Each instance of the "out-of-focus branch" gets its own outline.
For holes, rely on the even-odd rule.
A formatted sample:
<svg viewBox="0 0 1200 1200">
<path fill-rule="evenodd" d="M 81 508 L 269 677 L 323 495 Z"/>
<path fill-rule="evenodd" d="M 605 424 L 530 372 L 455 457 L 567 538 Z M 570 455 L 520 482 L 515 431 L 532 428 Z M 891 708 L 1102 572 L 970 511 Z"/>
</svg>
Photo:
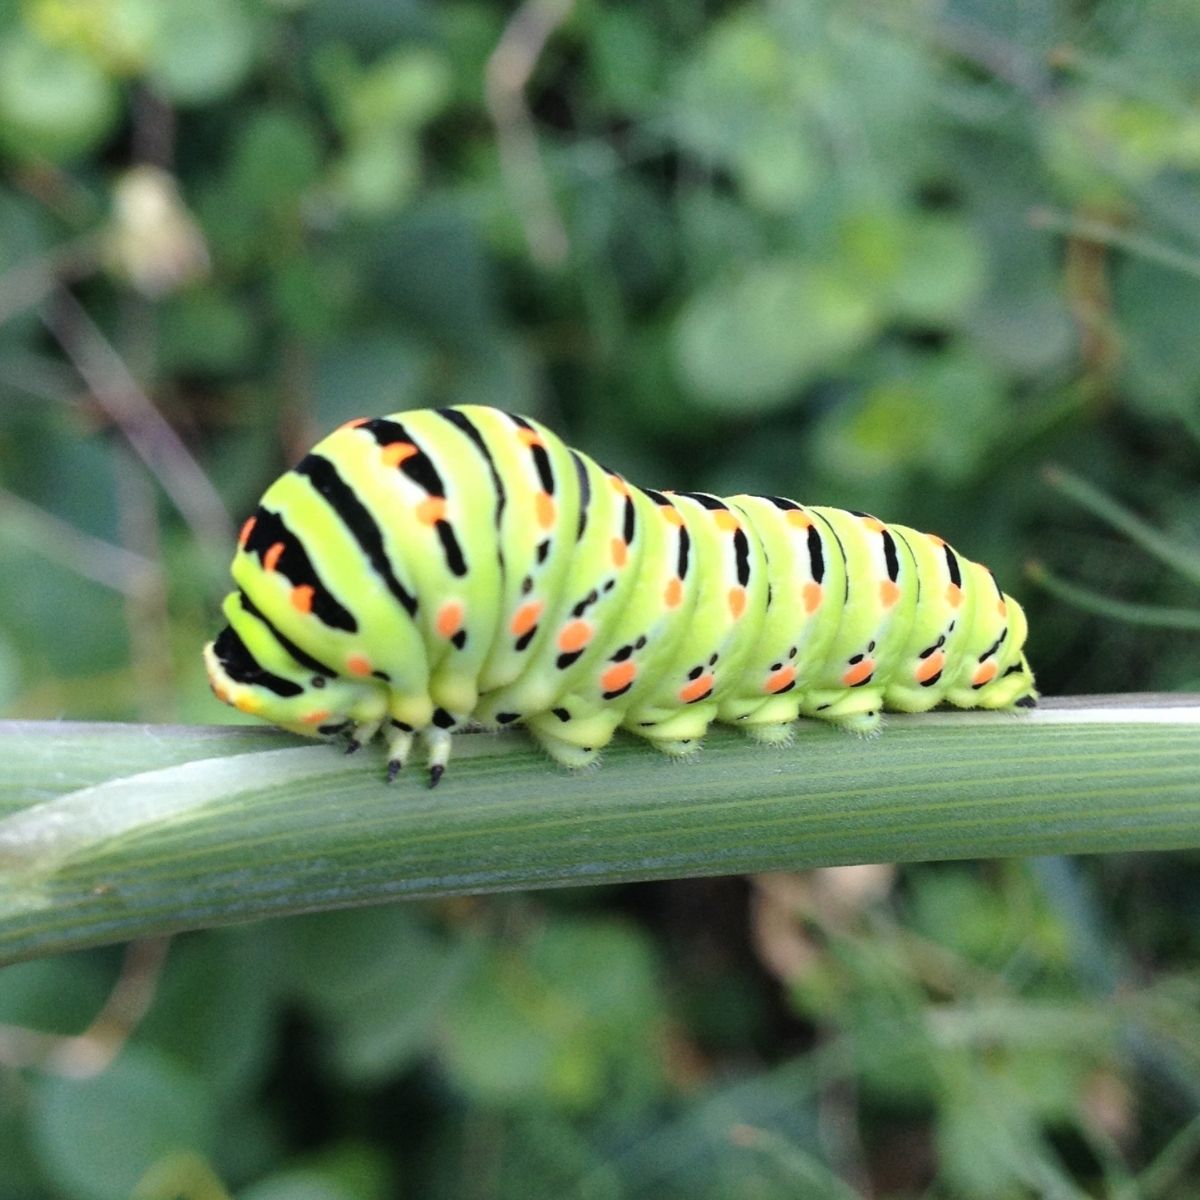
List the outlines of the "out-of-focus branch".
<svg viewBox="0 0 1200 1200">
<path fill-rule="evenodd" d="M 1033 228 L 1063 234 L 1069 237 L 1115 248 L 1193 278 L 1200 278 L 1200 256 L 1180 250 L 1146 235 L 1124 229 L 1108 221 L 1063 213 L 1051 208 L 1038 206 L 1028 212 L 1028 221 Z"/>
<path fill-rule="evenodd" d="M 146 575 L 140 588 L 126 596 L 124 607 L 129 639 L 138 713 L 145 719 L 162 719 L 173 711 L 175 700 L 172 687 L 172 661 L 166 577 L 166 572 L 158 565 L 161 561 L 159 518 L 152 482 L 136 462 L 131 461 L 131 452 L 123 443 L 112 447 L 119 456 L 115 473 L 120 538 L 125 549 L 156 564 L 156 570 Z"/>
<path fill-rule="evenodd" d="M 7 490 L 0 488 L 0 520 L 19 541 L 82 576 L 131 598 L 143 596 L 149 586 L 160 587 L 161 566 L 152 559 L 79 530 L 69 523 Z"/>
<path fill-rule="evenodd" d="M 521 221 L 533 260 L 543 267 L 556 267 L 564 261 L 569 249 L 567 233 L 554 204 L 550 186 L 540 155 L 533 120 L 523 95 L 545 45 L 571 12 L 574 0 L 526 0 L 512 15 L 487 63 L 485 74 L 485 100 L 496 130 L 501 169 Z"/>
<path fill-rule="evenodd" d="M 57 360 L 14 345 L 0 357 L 0 387 L 24 393 L 30 397 L 61 404 L 70 402 L 82 388 L 75 374 L 67 365 Z"/>
<path fill-rule="evenodd" d="M 93 1077 L 108 1067 L 147 1013 L 153 1001 L 170 942 L 170 938 L 155 938 L 130 943 L 126 948 L 119 976 L 101 1010 L 88 1027 L 78 1035 L 55 1035 L 21 1026 L 0 1024 L 0 1063 L 14 1067 L 36 1067 L 52 1073 L 78 1079 Z"/>
<path fill-rule="evenodd" d="M 59 286 L 86 278 L 98 268 L 102 252 L 102 238 L 93 232 L 65 242 L 49 252 L 14 267 L 0 277 L 0 326 L 23 312 L 40 304 Z"/>
<path fill-rule="evenodd" d="M 166 492 L 199 539 L 214 554 L 222 553 L 232 540 L 232 524 L 220 496 L 171 425 L 163 417 L 116 350 L 80 304 L 65 289 L 40 309 L 41 317 L 100 405 Z"/>
</svg>

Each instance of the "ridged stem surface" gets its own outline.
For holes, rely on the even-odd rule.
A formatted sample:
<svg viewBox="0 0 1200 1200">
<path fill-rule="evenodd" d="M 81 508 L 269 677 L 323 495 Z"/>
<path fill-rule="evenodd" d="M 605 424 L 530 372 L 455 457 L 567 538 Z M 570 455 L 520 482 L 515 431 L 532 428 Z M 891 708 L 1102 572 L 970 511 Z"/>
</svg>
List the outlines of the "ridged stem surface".
<svg viewBox="0 0 1200 1200">
<path fill-rule="evenodd" d="M 0 962 L 189 928 L 408 897 L 789 869 L 830 864 L 1200 847 L 1200 696 L 1126 696 L 1050 702 L 1029 715 L 958 712 L 890 718 L 881 737 L 862 739 L 803 722 L 791 747 L 766 749 L 728 731 L 715 731 L 696 760 L 676 763 L 627 738 L 612 744 L 601 767 L 572 773 L 552 765 L 519 733 L 462 737 L 450 772 L 435 791 L 414 774 L 389 787 L 381 782 L 382 761 L 371 749 L 351 758 L 265 730 L 0 722 Z"/>
</svg>

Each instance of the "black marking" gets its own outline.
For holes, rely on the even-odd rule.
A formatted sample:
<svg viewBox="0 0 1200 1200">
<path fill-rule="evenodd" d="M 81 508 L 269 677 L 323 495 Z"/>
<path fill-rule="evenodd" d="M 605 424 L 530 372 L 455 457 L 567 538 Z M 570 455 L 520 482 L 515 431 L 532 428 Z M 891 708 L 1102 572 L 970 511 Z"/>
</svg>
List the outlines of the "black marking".
<svg viewBox="0 0 1200 1200">
<path fill-rule="evenodd" d="M 876 643 L 873 639 L 868 643 L 867 650 L 868 653 L 874 652 L 876 648 Z"/>
<path fill-rule="evenodd" d="M 744 530 L 739 526 L 735 531 L 733 540 L 735 552 L 737 578 L 739 585 L 745 587 L 750 580 L 749 542 Z"/>
<path fill-rule="evenodd" d="M 461 629 L 450 638 L 451 643 L 459 650 L 464 649 L 467 641 L 467 630 Z"/>
<path fill-rule="evenodd" d="M 648 488 L 641 488 L 642 492 L 658 505 L 665 507 L 673 507 L 668 499 L 662 492 Z"/>
<path fill-rule="evenodd" d="M 704 669 L 703 665 L 699 665 L 689 671 L 687 677 L 690 680 L 697 680 L 703 673 Z"/>
<path fill-rule="evenodd" d="M 413 446 L 416 452 L 398 464 L 398 469 L 430 495 L 441 498 L 445 497 L 444 484 L 431 458 L 422 449 L 420 445 L 408 432 L 402 424 L 386 418 L 375 418 L 358 427 L 370 433 L 381 448 L 396 443 L 406 443 Z"/>
<path fill-rule="evenodd" d="M 311 686 L 318 687 L 325 686 L 325 677 L 334 678 L 338 673 L 313 656 L 309 654 L 281 632 L 257 607 L 244 592 L 239 592 L 239 599 L 244 611 L 261 622 L 276 641 L 297 663 L 316 673 L 320 682 L 314 679 Z"/>
<path fill-rule="evenodd" d="M 799 649 L 795 646 L 793 646 L 789 649 L 787 657 L 790 659 L 794 659 L 797 655 Z"/>
<path fill-rule="evenodd" d="M 626 545 L 631 545 L 634 539 L 636 531 L 636 518 L 635 507 L 631 494 L 626 494 L 624 498 L 625 503 L 624 510 L 622 535 Z"/>
<path fill-rule="evenodd" d="M 784 687 L 778 689 L 771 695 L 782 695 L 794 689 L 796 685 L 795 680 L 793 680 Z"/>
<path fill-rule="evenodd" d="M 554 716 L 558 718 L 562 723 L 571 720 L 569 711 L 563 707 L 557 707 L 551 710 Z"/>
<path fill-rule="evenodd" d="M 679 542 L 676 574 L 680 580 L 685 580 L 689 566 L 691 538 L 686 526 L 682 525 L 679 528 Z"/>
<path fill-rule="evenodd" d="M 435 709 L 432 720 L 435 726 L 442 729 L 450 729 L 454 727 L 456 723 L 455 719 L 449 712 L 440 707 Z"/>
<path fill-rule="evenodd" d="M 1023 663 L 1015 663 L 1005 670 L 1001 676 L 1003 678 L 1022 671 L 1023 667 Z"/>
<path fill-rule="evenodd" d="M 686 703 L 691 704 L 697 703 L 706 699 L 712 696 L 713 688 L 709 687 L 705 692 L 687 701 Z"/>
<path fill-rule="evenodd" d="M 616 690 L 603 692 L 602 697 L 605 700 L 610 700 L 618 697 L 629 691 L 632 686 L 632 680 L 631 682 Z"/>
<path fill-rule="evenodd" d="M 349 720 L 345 720 L 338 722 L 329 723 L 318 726 L 317 732 L 323 736 L 332 737 L 342 733 L 351 728 L 353 723 Z"/>
<path fill-rule="evenodd" d="M 928 678 L 919 681 L 922 687 L 933 687 L 941 678 L 944 671 L 940 670 Z"/>
<path fill-rule="evenodd" d="M 713 666 L 718 662 L 719 654 L 714 652 L 711 656 L 709 660 L 709 667 Z"/>
<path fill-rule="evenodd" d="M 1031 709 L 1037 707 L 1038 703 L 1037 699 L 1033 694 L 1028 694 L 1018 699 L 1014 703 L 1016 707 Z"/>
<path fill-rule="evenodd" d="M 816 711 L 823 711 L 829 709 L 832 705 L 828 703 L 818 705 Z"/>
<path fill-rule="evenodd" d="M 261 562 L 275 543 L 284 546 L 273 568 L 296 586 L 307 586 L 313 589 L 311 613 L 325 625 L 352 633 L 358 632 L 358 625 L 354 615 L 334 597 L 317 574 L 300 538 L 289 529 L 280 514 L 260 506 L 256 511 L 254 524 L 243 548 L 245 552 L 258 555 Z"/>
<path fill-rule="evenodd" d="M 979 661 L 982 663 L 995 654 L 1006 639 L 1008 635 L 1008 627 L 1006 626 L 998 638 L 980 656 Z"/>
<path fill-rule="evenodd" d="M 944 543 L 944 550 L 951 581 L 954 585 L 961 588 L 962 584 L 962 576 L 960 567 L 957 556 L 948 543 Z"/>
<path fill-rule="evenodd" d="M 583 654 L 585 650 L 581 649 L 575 651 L 560 653 L 556 660 L 556 667 L 560 670 L 564 670 L 574 664 Z"/>
<path fill-rule="evenodd" d="M 528 447 L 531 451 L 543 490 L 549 494 L 553 495 L 555 490 L 555 483 L 549 457 L 545 448 L 544 444 L 533 444 Z M 517 426 L 535 434 L 540 438 L 541 436 L 530 422 L 517 414 L 506 413 L 509 419 Z"/>
<path fill-rule="evenodd" d="M 889 579 L 894 582 L 898 579 L 900 567 L 895 540 L 889 530 L 884 528 L 881 532 L 886 567 Z"/>
<path fill-rule="evenodd" d="M 543 490 L 550 495 L 554 495 L 556 486 L 550 458 L 544 443 L 535 443 L 529 446 Z"/>
<path fill-rule="evenodd" d="M 310 687 L 317 689 L 325 687 L 328 681 L 326 676 L 322 675 L 315 675 L 310 681 Z"/>
<path fill-rule="evenodd" d="M 858 653 L 848 659 L 848 663 L 852 665 L 863 661 L 865 656 L 863 653 Z"/>
<path fill-rule="evenodd" d="M 290 698 L 303 694 L 305 689 L 299 684 L 269 672 L 259 664 L 243 641 L 231 626 L 227 626 L 215 640 L 213 648 L 214 654 L 229 679 L 237 683 L 263 688 L 283 698 Z"/>
<path fill-rule="evenodd" d="M 441 764 L 436 764 L 430 767 L 430 779 L 429 788 L 436 787 L 445 773 L 445 766 Z"/>
<path fill-rule="evenodd" d="M 769 668 L 770 672 L 777 672 L 783 669 L 783 662 L 776 662 L 771 664 Z"/>
<path fill-rule="evenodd" d="M 609 659 L 613 662 L 621 662 L 630 658 L 634 651 L 634 646 L 631 644 L 626 644 L 618 649 Z"/>
<path fill-rule="evenodd" d="M 435 527 L 443 548 L 448 567 L 455 576 L 462 577 L 466 575 L 468 570 L 467 564 L 453 527 L 449 521 L 442 519 L 435 522 Z"/>
<path fill-rule="evenodd" d="M 384 682 L 390 682 L 391 678 L 388 673 L 380 670 L 375 670 L 371 672 L 373 677 L 379 679 Z"/>
<path fill-rule="evenodd" d="M 527 594 L 533 590 L 534 584 L 534 579 L 530 576 L 526 575 L 523 580 L 521 586 L 521 594 Z"/>
<path fill-rule="evenodd" d="M 594 589 L 573 607 L 572 614 L 576 619 L 582 617 L 588 607 L 598 601 L 599 593 Z"/>
<path fill-rule="evenodd" d="M 345 749 L 344 754 L 348 756 L 353 754 L 362 748 L 362 742 L 352 737 L 347 744 Z"/>
<path fill-rule="evenodd" d="M 844 545 L 833 524 L 819 512 L 812 510 L 814 522 L 818 519 L 822 520 L 825 524 L 837 545 L 844 567 L 845 577 L 843 603 L 848 603 L 850 586 L 850 571 Z M 809 545 L 811 555 L 813 543 L 810 532 Z M 814 581 L 820 583 L 821 581 L 814 572 Z M 818 535 L 818 544 L 821 540 Z"/>
<path fill-rule="evenodd" d="M 863 679 L 849 686 L 853 687 L 860 687 L 864 686 L 872 681 L 874 673 L 873 672 Z"/>
<path fill-rule="evenodd" d="M 506 712 L 496 714 L 496 719 L 499 724 L 509 724 L 520 719 L 520 713 L 514 713 Z"/>
<path fill-rule="evenodd" d="M 515 649 L 518 651 L 524 651 L 533 639 L 539 627 L 535 624 L 532 628 L 527 631 L 518 638 L 515 643 Z"/>
<path fill-rule="evenodd" d="M 538 563 L 544 563 L 549 553 L 551 544 L 549 539 L 543 539 L 538 545 L 536 549 L 536 555 Z"/>
<path fill-rule="evenodd" d="M 601 590 L 605 593 L 611 592 L 615 585 L 615 579 L 609 578 L 603 585 Z"/>
<path fill-rule="evenodd" d="M 825 566 L 823 542 L 814 522 L 808 526 L 806 541 L 810 562 L 810 573 L 814 582 L 820 585 L 823 580 L 825 572 Z"/>
<path fill-rule="evenodd" d="M 496 504 L 494 516 L 495 525 L 499 529 L 507 500 L 506 492 L 494 459 L 479 429 L 460 411 L 450 408 L 435 410 L 444 419 L 455 426 L 471 440 L 483 458 L 489 470 L 496 496 Z"/>
<path fill-rule="evenodd" d="M 371 433 L 382 448 L 395 443 L 408 443 L 416 452 L 401 461 L 396 468 L 433 497 L 445 499 L 446 495 L 443 481 L 432 459 L 400 423 L 384 418 L 376 418 L 359 427 Z M 467 573 L 467 565 L 451 524 L 443 518 L 434 522 L 450 571 L 460 578 Z M 354 501 L 374 527 L 374 522 L 355 496 Z M 319 456 L 311 455 L 296 469 L 302 473 L 306 462 Z M 364 549 L 371 555 L 371 549 L 359 539 Z M 371 561 L 380 569 L 373 556 Z M 335 504 L 335 509 L 341 514 L 339 506 Z M 355 527 L 348 522 L 353 532 Z"/>
<path fill-rule="evenodd" d="M 708 510 L 713 511 L 723 510 L 728 512 L 728 505 L 719 498 L 709 494 L 697 492 L 689 492 L 685 491 L 678 494 L 694 500 Z"/>
<path fill-rule="evenodd" d="M 391 719 L 390 724 L 396 728 L 403 732 L 409 733 L 413 732 L 413 726 L 396 719 Z"/>
<path fill-rule="evenodd" d="M 647 644 L 647 638 L 643 635 L 638 638 L 635 644 L 635 649 L 643 649 Z"/>
<path fill-rule="evenodd" d="M 577 532 L 577 541 L 581 540 L 586 528 L 591 496 L 591 486 L 586 464 L 576 451 L 570 449 L 569 453 L 575 467 L 579 490 L 579 514 Z"/>
<path fill-rule="evenodd" d="M 341 476 L 331 461 L 319 455 L 309 454 L 295 468 L 296 473 L 307 478 L 315 490 L 344 524 L 394 597 L 399 600 L 410 617 L 416 614 L 418 598 L 397 579 L 385 549 L 382 533 L 374 518 L 351 487 Z"/>
<path fill-rule="evenodd" d="M 793 511 L 798 510 L 802 507 L 796 502 L 786 498 L 775 496 L 765 496 L 762 497 L 779 509 L 785 511 Z"/>
<path fill-rule="evenodd" d="M 910 560 L 914 563 L 916 562 L 916 557 L 912 549 L 911 544 L 905 536 L 900 530 L 890 530 L 894 537 L 904 544 L 908 552 Z M 915 578 L 915 602 L 918 607 L 921 603 L 922 583 L 921 570 L 916 570 L 913 574 Z"/>
<path fill-rule="evenodd" d="M 944 636 L 940 636 L 938 641 L 919 652 L 918 658 L 925 659 L 941 648 L 944 642 Z"/>
</svg>

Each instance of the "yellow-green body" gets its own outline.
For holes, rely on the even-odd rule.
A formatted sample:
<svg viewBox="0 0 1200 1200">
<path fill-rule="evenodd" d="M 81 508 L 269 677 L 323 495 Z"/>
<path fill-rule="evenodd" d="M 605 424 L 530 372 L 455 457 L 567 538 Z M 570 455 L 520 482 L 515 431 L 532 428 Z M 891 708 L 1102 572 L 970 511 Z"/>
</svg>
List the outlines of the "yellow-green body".
<svg viewBox="0 0 1200 1200">
<path fill-rule="evenodd" d="M 559 762 L 583 766 L 623 727 L 669 752 L 687 753 L 715 719 L 744 727 L 763 740 L 784 740 L 798 716 L 819 717 L 865 733 L 878 726 L 880 710 L 922 711 L 945 701 L 963 708 L 1031 706 L 1037 696 L 1024 654 L 1025 615 L 985 568 L 955 554 L 940 538 L 843 510 L 804 506 L 776 497 L 660 493 L 632 486 L 530 420 L 480 406 L 406 412 L 342 426 L 271 486 L 245 528 L 232 570 L 238 589 L 224 603 L 230 627 L 205 650 L 211 681 L 220 698 L 286 728 L 316 736 L 347 732 L 359 743 L 386 726 L 393 775 L 419 733 L 428 740 L 435 781 L 449 756 L 451 731 L 469 722 L 492 726 L 522 722 Z"/>
</svg>

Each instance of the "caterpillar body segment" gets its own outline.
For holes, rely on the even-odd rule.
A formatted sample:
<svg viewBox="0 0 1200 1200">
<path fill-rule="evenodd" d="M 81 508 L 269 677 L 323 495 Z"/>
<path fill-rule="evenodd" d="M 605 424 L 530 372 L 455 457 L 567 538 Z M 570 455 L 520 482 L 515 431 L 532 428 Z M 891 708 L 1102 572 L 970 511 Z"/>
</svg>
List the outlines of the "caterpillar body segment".
<svg viewBox="0 0 1200 1200">
<path fill-rule="evenodd" d="M 237 588 L 223 604 L 228 625 L 204 650 L 211 686 L 221 700 L 297 733 L 348 739 L 351 750 L 382 731 L 388 744 L 390 779 L 405 765 L 417 737 L 424 741 L 434 783 L 447 766 L 454 730 L 472 722 L 495 728 L 522 722 L 557 761 L 573 767 L 589 764 L 620 727 L 673 754 L 690 753 L 715 719 L 738 726 L 763 741 L 785 741 L 798 717 L 815 717 L 864 733 L 879 727 L 881 709 L 918 712 L 945 702 L 961 707 L 1031 707 L 1038 694 L 1024 653 L 1025 617 L 987 569 L 960 556 L 940 538 L 859 513 L 750 494 L 730 497 L 638 489 L 529 419 L 474 405 L 353 421 L 332 433 L 270 487 L 243 527 L 232 570 Z"/>
</svg>

